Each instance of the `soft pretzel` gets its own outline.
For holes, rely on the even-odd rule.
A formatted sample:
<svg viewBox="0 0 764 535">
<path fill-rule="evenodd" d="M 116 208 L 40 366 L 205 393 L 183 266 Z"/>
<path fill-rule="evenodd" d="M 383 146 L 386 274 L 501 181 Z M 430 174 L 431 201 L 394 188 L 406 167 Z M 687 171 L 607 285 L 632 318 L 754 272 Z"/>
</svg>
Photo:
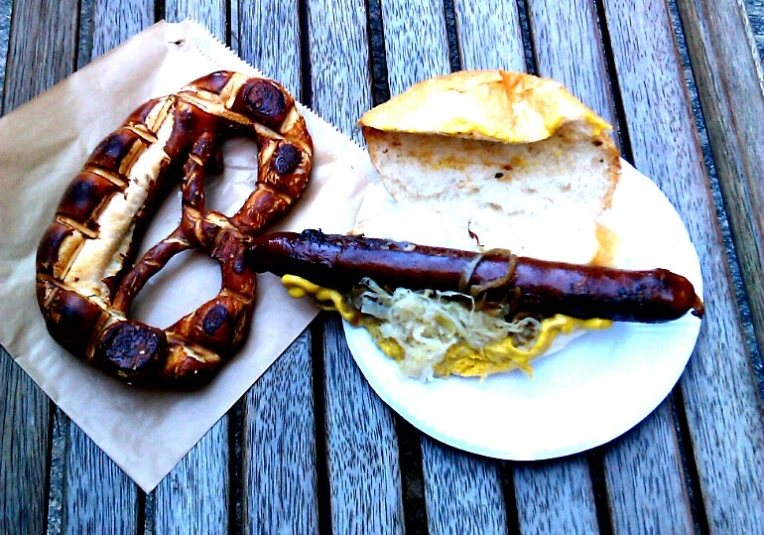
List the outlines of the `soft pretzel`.
<svg viewBox="0 0 764 535">
<path fill-rule="evenodd" d="M 206 383 L 242 344 L 250 330 L 257 276 L 244 260 L 247 245 L 253 235 L 288 209 L 305 188 L 311 168 L 312 142 L 304 120 L 296 108 L 294 99 L 275 81 L 222 70 L 196 80 L 177 93 L 151 100 L 136 109 L 119 129 L 103 139 L 68 188 L 40 244 L 37 256 L 37 297 L 49 331 L 55 340 L 74 354 L 120 378 L 135 383 L 161 383 L 191 388 Z M 176 253 L 197 247 L 219 262 L 223 284 L 217 296 L 166 329 L 159 329 L 129 318 L 130 303 L 149 278 L 165 266 Z M 221 168 L 220 149 L 222 140 L 235 135 L 257 140 L 259 169 L 256 186 L 240 210 L 231 217 L 205 209 L 204 179 L 207 172 Z M 174 177 L 182 176 L 182 215 L 179 227 L 130 266 L 141 235 L 151 218 L 158 200 Z"/>
</svg>

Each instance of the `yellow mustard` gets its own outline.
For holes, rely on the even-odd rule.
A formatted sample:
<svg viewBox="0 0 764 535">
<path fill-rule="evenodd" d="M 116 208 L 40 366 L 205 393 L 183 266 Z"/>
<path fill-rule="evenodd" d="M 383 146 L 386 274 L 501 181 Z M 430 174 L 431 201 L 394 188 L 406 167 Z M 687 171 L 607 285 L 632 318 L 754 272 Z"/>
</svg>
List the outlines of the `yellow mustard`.
<svg viewBox="0 0 764 535">
<path fill-rule="evenodd" d="M 542 320 L 540 330 L 532 346 L 526 349 L 515 347 L 511 338 L 476 349 L 463 342 L 452 345 L 441 362 L 436 365 L 434 371 L 437 376 L 459 375 L 484 377 L 491 374 L 516 369 L 531 373 L 530 361 L 545 353 L 559 334 L 570 334 L 574 329 L 599 330 L 609 328 L 613 321 L 601 319 L 589 319 L 583 320 L 559 314 Z M 405 357 L 403 350 L 395 340 L 382 337 L 379 330 L 379 322 L 371 318 L 361 321 L 359 312 L 349 304 L 340 292 L 319 286 L 303 278 L 291 275 L 284 275 L 281 280 L 291 297 L 300 298 L 310 294 L 324 310 L 338 311 L 345 320 L 355 324 L 361 323 L 370 333 L 378 346 L 389 357 L 399 362 Z"/>
</svg>

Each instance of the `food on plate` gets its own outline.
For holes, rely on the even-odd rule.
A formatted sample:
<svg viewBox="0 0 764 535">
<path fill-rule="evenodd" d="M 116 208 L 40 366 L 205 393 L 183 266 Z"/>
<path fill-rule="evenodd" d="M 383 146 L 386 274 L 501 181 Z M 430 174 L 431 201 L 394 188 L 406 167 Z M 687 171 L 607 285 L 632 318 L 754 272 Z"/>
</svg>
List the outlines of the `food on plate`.
<svg viewBox="0 0 764 535">
<path fill-rule="evenodd" d="M 294 297 L 310 295 L 330 309 L 339 311 L 346 320 L 367 327 L 383 351 L 403 364 L 403 370 L 423 380 L 434 375 L 485 375 L 516 368 L 528 370 L 530 360 L 545 353 L 558 333 L 575 329 L 599 329 L 608 327 L 612 321 L 663 322 L 675 320 L 689 311 L 702 318 L 704 306 L 688 279 L 666 270 L 628 271 L 605 267 L 572 264 L 521 257 L 502 250 L 479 253 L 354 236 L 326 235 L 314 229 L 300 233 L 273 233 L 253 239 L 247 260 L 257 272 L 267 271 L 279 275 Z"/>
<path fill-rule="evenodd" d="M 277 81 L 222 70 L 195 80 L 176 93 L 150 100 L 135 110 L 120 127 L 97 146 L 63 196 L 54 219 L 42 238 L 37 255 L 37 298 L 49 332 L 57 342 L 77 356 L 119 378 L 134 383 L 158 383 L 183 388 L 196 387 L 208 381 L 243 343 L 250 329 L 256 286 L 256 273 L 243 261 L 250 237 L 283 214 L 300 195 L 308 182 L 312 161 L 312 140 L 293 99 Z M 219 262 L 223 284 L 217 296 L 164 330 L 130 319 L 130 304 L 143 285 L 177 253 L 189 249 L 200 249 Z M 205 208 L 204 177 L 221 168 L 220 146 L 229 137 L 244 137 L 257 140 L 259 169 L 256 186 L 240 210 L 230 217 Z M 140 238 L 165 190 L 174 179 L 182 179 L 182 215 L 179 227 L 132 265 Z"/>
<path fill-rule="evenodd" d="M 619 238 L 603 221 L 621 176 L 620 156 L 608 134 L 610 126 L 555 81 L 505 71 L 466 71 L 427 80 L 364 114 L 359 121 L 381 183 L 369 187 L 353 233 L 362 237 L 323 236 L 320 232 L 262 237 L 254 243 L 251 257 L 255 269 L 277 272 L 294 296 L 311 295 L 352 322 L 366 327 L 381 350 L 400 362 L 403 372 L 420 379 L 449 375 L 482 376 L 518 368 L 530 371 L 530 360 L 557 349 L 585 330 L 609 328 L 613 321 L 657 322 L 674 320 L 690 310 L 702 316 L 703 304 L 687 279 L 664 270 L 628 272 L 616 269 Z"/>
<path fill-rule="evenodd" d="M 608 134 L 611 126 L 573 96 L 558 82 L 525 74 L 496 71 L 461 71 L 421 82 L 395 98 L 368 111 L 359 120 L 373 162 L 385 188 L 395 201 L 394 217 L 388 213 L 372 221 L 361 219 L 356 232 L 406 241 L 461 248 L 511 248 L 516 254 L 583 264 L 612 265 L 617 239 L 598 219 L 609 207 L 622 170 L 619 154 Z M 401 230 L 390 236 L 392 227 Z"/>
</svg>

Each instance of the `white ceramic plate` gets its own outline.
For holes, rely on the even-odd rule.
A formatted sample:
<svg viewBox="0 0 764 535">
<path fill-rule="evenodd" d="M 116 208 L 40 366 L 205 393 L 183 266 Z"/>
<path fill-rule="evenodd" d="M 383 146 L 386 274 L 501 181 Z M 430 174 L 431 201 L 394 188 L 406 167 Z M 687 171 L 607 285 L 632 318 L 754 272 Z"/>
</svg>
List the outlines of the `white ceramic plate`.
<svg viewBox="0 0 764 535">
<path fill-rule="evenodd" d="M 677 382 L 693 350 L 700 328 L 700 320 L 688 314 L 675 322 L 656 325 L 617 323 L 609 330 L 590 332 L 570 341 L 563 349 L 534 362 L 532 378 L 519 370 L 483 379 L 452 377 L 424 383 L 401 375 L 395 362 L 385 356 L 373 343 L 366 330 L 345 324 L 345 335 L 355 360 L 372 387 L 382 399 L 404 418 L 432 437 L 460 449 L 496 458 L 519 460 L 539 460 L 577 453 L 610 441 L 636 425 L 658 406 Z M 699 260 L 681 219 L 660 190 L 646 177 L 624 162 L 624 173 L 614 196 L 612 209 L 606 216 L 607 224 L 621 236 L 617 265 L 631 269 L 666 268 L 685 276 L 693 283 L 698 294 L 702 293 Z"/>
</svg>

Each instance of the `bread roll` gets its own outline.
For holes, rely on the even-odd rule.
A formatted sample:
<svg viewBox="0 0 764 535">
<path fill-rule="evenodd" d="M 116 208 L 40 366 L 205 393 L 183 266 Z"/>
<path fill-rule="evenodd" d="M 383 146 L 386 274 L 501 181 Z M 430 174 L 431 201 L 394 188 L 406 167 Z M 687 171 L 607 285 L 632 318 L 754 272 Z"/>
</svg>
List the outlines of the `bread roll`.
<svg viewBox="0 0 764 535">
<path fill-rule="evenodd" d="M 380 219 L 386 210 L 367 210 L 358 231 L 417 242 L 464 248 L 508 248 L 518 254 L 553 260 L 608 265 L 614 254 L 615 237 L 596 221 L 609 206 L 621 172 L 618 152 L 609 136 L 610 125 L 569 93 L 560 83 L 530 75 L 496 71 L 464 71 L 424 81 L 363 115 L 359 121 L 373 162 L 387 191 L 396 202 L 394 214 L 388 212 L 384 226 Z"/>
</svg>

